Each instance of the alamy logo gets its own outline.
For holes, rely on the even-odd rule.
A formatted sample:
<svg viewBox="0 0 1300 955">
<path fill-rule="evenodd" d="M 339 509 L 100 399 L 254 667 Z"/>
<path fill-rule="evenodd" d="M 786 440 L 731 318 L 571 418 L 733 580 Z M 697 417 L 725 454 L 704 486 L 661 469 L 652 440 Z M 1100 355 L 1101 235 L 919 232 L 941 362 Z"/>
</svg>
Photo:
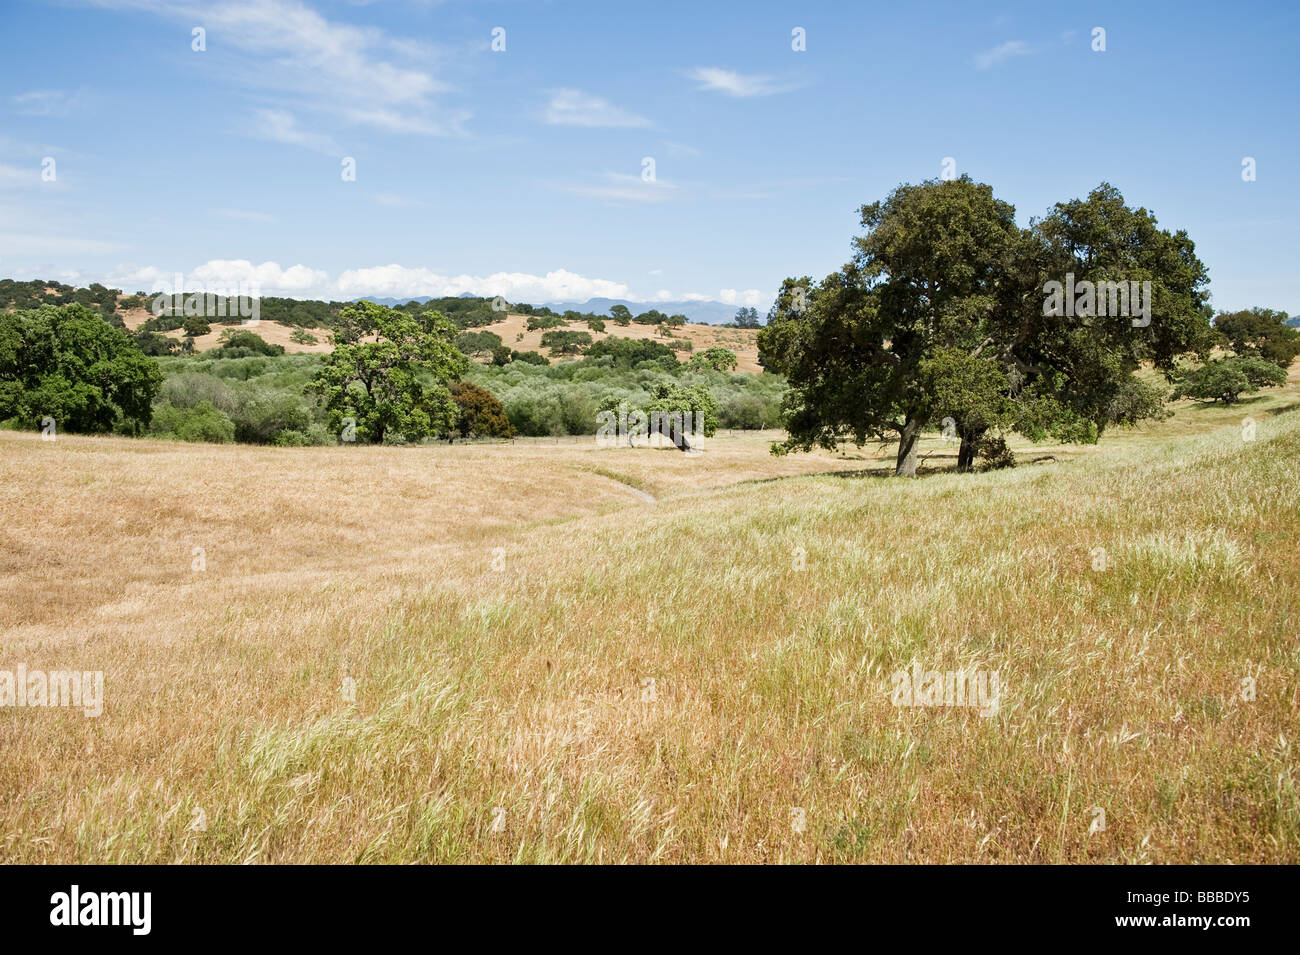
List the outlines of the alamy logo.
<svg viewBox="0 0 1300 955">
<path fill-rule="evenodd" d="M 1132 327 L 1148 327 L 1151 319 L 1152 289 L 1150 281 L 1097 281 L 1083 280 L 1076 283 L 1073 272 L 1066 274 L 1064 283 L 1053 280 L 1045 282 L 1043 289 L 1045 296 L 1042 315 L 1046 317 L 1130 317 Z"/>
<path fill-rule="evenodd" d="M 136 936 L 148 935 L 151 930 L 151 892 L 81 892 L 78 885 L 73 884 L 69 892 L 56 892 L 51 897 L 50 924 L 56 926 L 130 926 Z"/>
<path fill-rule="evenodd" d="M 226 287 L 208 287 L 201 283 L 190 283 L 188 293 L 185 278 L 182 273 L 176 273 L 171 290 L 163 289 L 154 298 L 151 310 L 154 317 L 171 316 L 218 318 L 237 317 L 244 319 L 244 324 L 255 326 L 260 320 L 260 288 L 250 283 L 237 282 L 233 289 Z"/>
<path fill-rule="evenodd" d="M 998 711 L 1000 699 L 1000 680 L 998 671 L 975 670 L 971 669 L 948 671 L 923 671 L 919 662 L 914 662 L 911 669 L 896 671 L 892 677 L 891 702 L 897 707 L 963 707 L 978 708 L 980 717 L 994 716 Z"/>
<path fill-rule="evenodd" d="M 678 410 L 674 411 L 655 410 L 648 413 L 630 408 L 626 402 L 621 402 L 615 411 L 608 410 L 599 412 L 596 417 L 597 423 L 596 442 L 599 447 L 629 447 L 642 443 L 648 444 L 651 435 L 661 435 L 680 449 L 691 449 L 690 439 L 699 438 L 704 432 L 704 417 L 701 411 Z"/>
<path fill-rule="evenodd" d="M 28 670 L 24 664 L 19 664 L 16 671 L 0 670 L 0 707 L 69 707 L 82 709 L 85 717 L 98 717 L 102 714 L 104 677 L 102 671 L 60 671 Z"/>
</svg>

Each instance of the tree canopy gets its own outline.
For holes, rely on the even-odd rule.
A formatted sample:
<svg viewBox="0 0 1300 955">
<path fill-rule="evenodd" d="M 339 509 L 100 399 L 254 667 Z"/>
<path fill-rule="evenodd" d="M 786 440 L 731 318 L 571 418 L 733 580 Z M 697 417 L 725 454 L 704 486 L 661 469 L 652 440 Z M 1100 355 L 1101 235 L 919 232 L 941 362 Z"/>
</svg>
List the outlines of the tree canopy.
<svg viewBox="0 0 1300 955">
<path fill-rule="evenodd" d="M 950 418 L 959 441 L 958 466 L 968 470 L 985 433 L 1014 430 L 1036 438 L 1050 434 L 1065 441 L 1095 441 L 1104 428 L 1150 405 L 1134 399 L 1133 374 L 1145 360 L 1169 375 L 1179 354 L 1209 347 L 1205 270 L 1185 233 L 1161 230 L 1146 209 L 1130 209 L 1116 189 L 1103 183 L 1085 199 L 1059 204 L 1043 219 L 1019 228 L 1013 206 L 995 197 L 991 187 L 964 177 L 900 186 L 883 200 L 861 207 L 864 234 L 855 239 L 853 260 L 818 283 L 807 277 L 785 279 L 758 343 L 763 366 L 786 375 L 791 387 L 786 399 L 787 440 L 773 448 L 776 453 L 898 435 L 896 474 L 914 475 L 920 431 Z M 1044 290 L 1069 276 L 1080 282 L 1150 282 L 1150 321 L 1112 315 L 1074 318 L 1048 314 Z"/>
<path fill-rule="evenodd" d="M 39 428 L 44 418 L 53 418 L 57 429 L 75 433 L 103 433 L 122 426 L 137 431 L 151 422 L 152 402 L 164 378 L 155 360 L 144 355 L 131 337 L 82 304 L 70 304 L 0 314 L 0 420 L 15 419 L 25 427 Z"/>
<path fill-rule="evenodd" d="M 462 377 L 470 367 L 467 357 L 454 346 L 457 329 L 436 310 L 416 315 L 364 301 L 345 307 L 341 316 L 362 340 L 336 346 L 310 387 L 321 398 L 333 427 L 341 432 L 350 418 L 355 425 L 355 440 L 380 444 L 387 438 L 414 441 L 453 430 L 458 413 L 447 384 Z"/>
</svg>

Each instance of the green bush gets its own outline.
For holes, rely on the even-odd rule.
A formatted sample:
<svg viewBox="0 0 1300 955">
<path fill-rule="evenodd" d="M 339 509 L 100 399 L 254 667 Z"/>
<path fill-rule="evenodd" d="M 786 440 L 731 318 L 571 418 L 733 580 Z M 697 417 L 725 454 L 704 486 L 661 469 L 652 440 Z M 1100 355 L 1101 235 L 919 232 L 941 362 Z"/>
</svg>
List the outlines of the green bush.
<svg viewBox="0 0 1300 955">
<path fill-rule="evenodd" d="M 230 443 L 235 440 L 235 426 L 230 418 L 207 401 L 202 401 L 192 407 L 178 407 L 167 402 L 155 408 L 149 432 L 157 436 L 193 442 Z"/>
</svg>

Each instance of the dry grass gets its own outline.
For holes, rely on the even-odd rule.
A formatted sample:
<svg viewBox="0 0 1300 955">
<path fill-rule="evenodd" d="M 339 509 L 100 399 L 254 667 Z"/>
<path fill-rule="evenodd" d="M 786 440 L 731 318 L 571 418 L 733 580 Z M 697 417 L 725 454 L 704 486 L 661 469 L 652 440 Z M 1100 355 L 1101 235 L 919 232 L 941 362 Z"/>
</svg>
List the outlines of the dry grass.
<svg viewBox="0 0 1300 955">
<path fill-rule="evenodd" d="M 890 449 L 776 458 L 765 454 L 770 435 L 721 434 L 696 458 L 670 450 L 596 449 L 589 438 L 427 448 L 269 449 L 0 433 L 0 667 L 104 670 L 107 702 L 100 718 L 62 709 L 0 708 L 0 857 L 9 862 L 647 862 L 977 861 L 1300 862 L 1295 753 L 1298 645 L 1300 386 L 1231 410 L 1182 409 L 1170 423 L 1057 453 L 1057 462 L 974 476 L 935 473 L 913 482 L 882 478 Z M 1002 705 L 992 718 L 964 708 L 910 709 L 890 705 L 890 674 L 916 660 L 930 670 L 972 666 L 1000 672 Z M 928 439 L 929 467 L 950 467 L 952 447 Z M 1257 441 L 1242 442 L 1241 418 L 1257 420 Z M 1257 699 L 1242 700 L 1242 678 L 1256 679 Z M 356 703 L 343 699 L 344 677 L 356 680 Z M 1095 548 L 1106 549 L 1106 570 L 1092 569 Z M 1100 806 L 1107 828 L 1088 833 Z"/>
<path fill-rule="evenodd" d="M 728 328 L 704 324 L 688 323 L 673 329 L 673 337 L 679 340 L 690 341 L 694 352 L 701 352 L 710 347 L 721 346 L 733 351 L 737 357 L 737 371 L 756 374 L 762 371 L 758 361 L 757 330 Z M 546 330 L 527 331 L 527 315 L 509 314 L 502 320 L 476 330 L 489 331 L 501 337 L 504 344 L 518 351 L 538 351 L 547 356 L 549 352 L 541 348 L 541 339 Z M 650 339 L 663 343 L 671 341 L 659 335 L 656 326 L 640 324 L 621 326 L 606 318 L 604 332 L 592 332 L 584 322 L 572 322 L 556 327 L 568 330 L 586 332 L 596 341 L 609 337 L 643 340 Z M 678 352 L 678 359 L 687 361 L 693 352 Z"/>
</svg>

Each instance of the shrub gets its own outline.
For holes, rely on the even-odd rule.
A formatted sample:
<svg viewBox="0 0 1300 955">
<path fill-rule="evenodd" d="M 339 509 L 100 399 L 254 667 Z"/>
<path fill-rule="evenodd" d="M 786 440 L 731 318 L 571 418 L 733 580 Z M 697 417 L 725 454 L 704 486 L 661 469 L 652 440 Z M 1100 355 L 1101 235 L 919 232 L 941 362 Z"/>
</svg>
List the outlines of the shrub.
<svg viewBox="0 0 1300 955">
<path fill-rule="evenodd" d="M 155 409 L 150 431 L 158 436 L 193 442 L 228 443 L 235 441 L 235 426 L 229 417 L 205 400 L 192 407 L 178 407 L 166 402 Z"/>
<path fill-rule="evenodd" d="M 228 329 L 220 335 L 221 346 L 209 353 L 211 357 L 224 358 L 237 358 L 257 355 L 276 356 L 284 354 L 284 347 L 277 344 L 270 344 L 255 333 L 247 330 L 234 330 Z"/>
<path fill-rule="evenodd" d="M 511 360 L 525 363 L 533 365 L 550 365 L 549 359 L 538 352 L 534 351 L 519 352 L 514 350 L 511 354 Z"/>
<path fill-rule="evenodd" d="M 506 415 L 502 403 L 489 391 L 471 383 L 462 381 L 450 384 L 450 392 L 458 410 L 454 432 L 463 437 L 489 437 L 514 438 L 517 432 Z"/>
</svg>

